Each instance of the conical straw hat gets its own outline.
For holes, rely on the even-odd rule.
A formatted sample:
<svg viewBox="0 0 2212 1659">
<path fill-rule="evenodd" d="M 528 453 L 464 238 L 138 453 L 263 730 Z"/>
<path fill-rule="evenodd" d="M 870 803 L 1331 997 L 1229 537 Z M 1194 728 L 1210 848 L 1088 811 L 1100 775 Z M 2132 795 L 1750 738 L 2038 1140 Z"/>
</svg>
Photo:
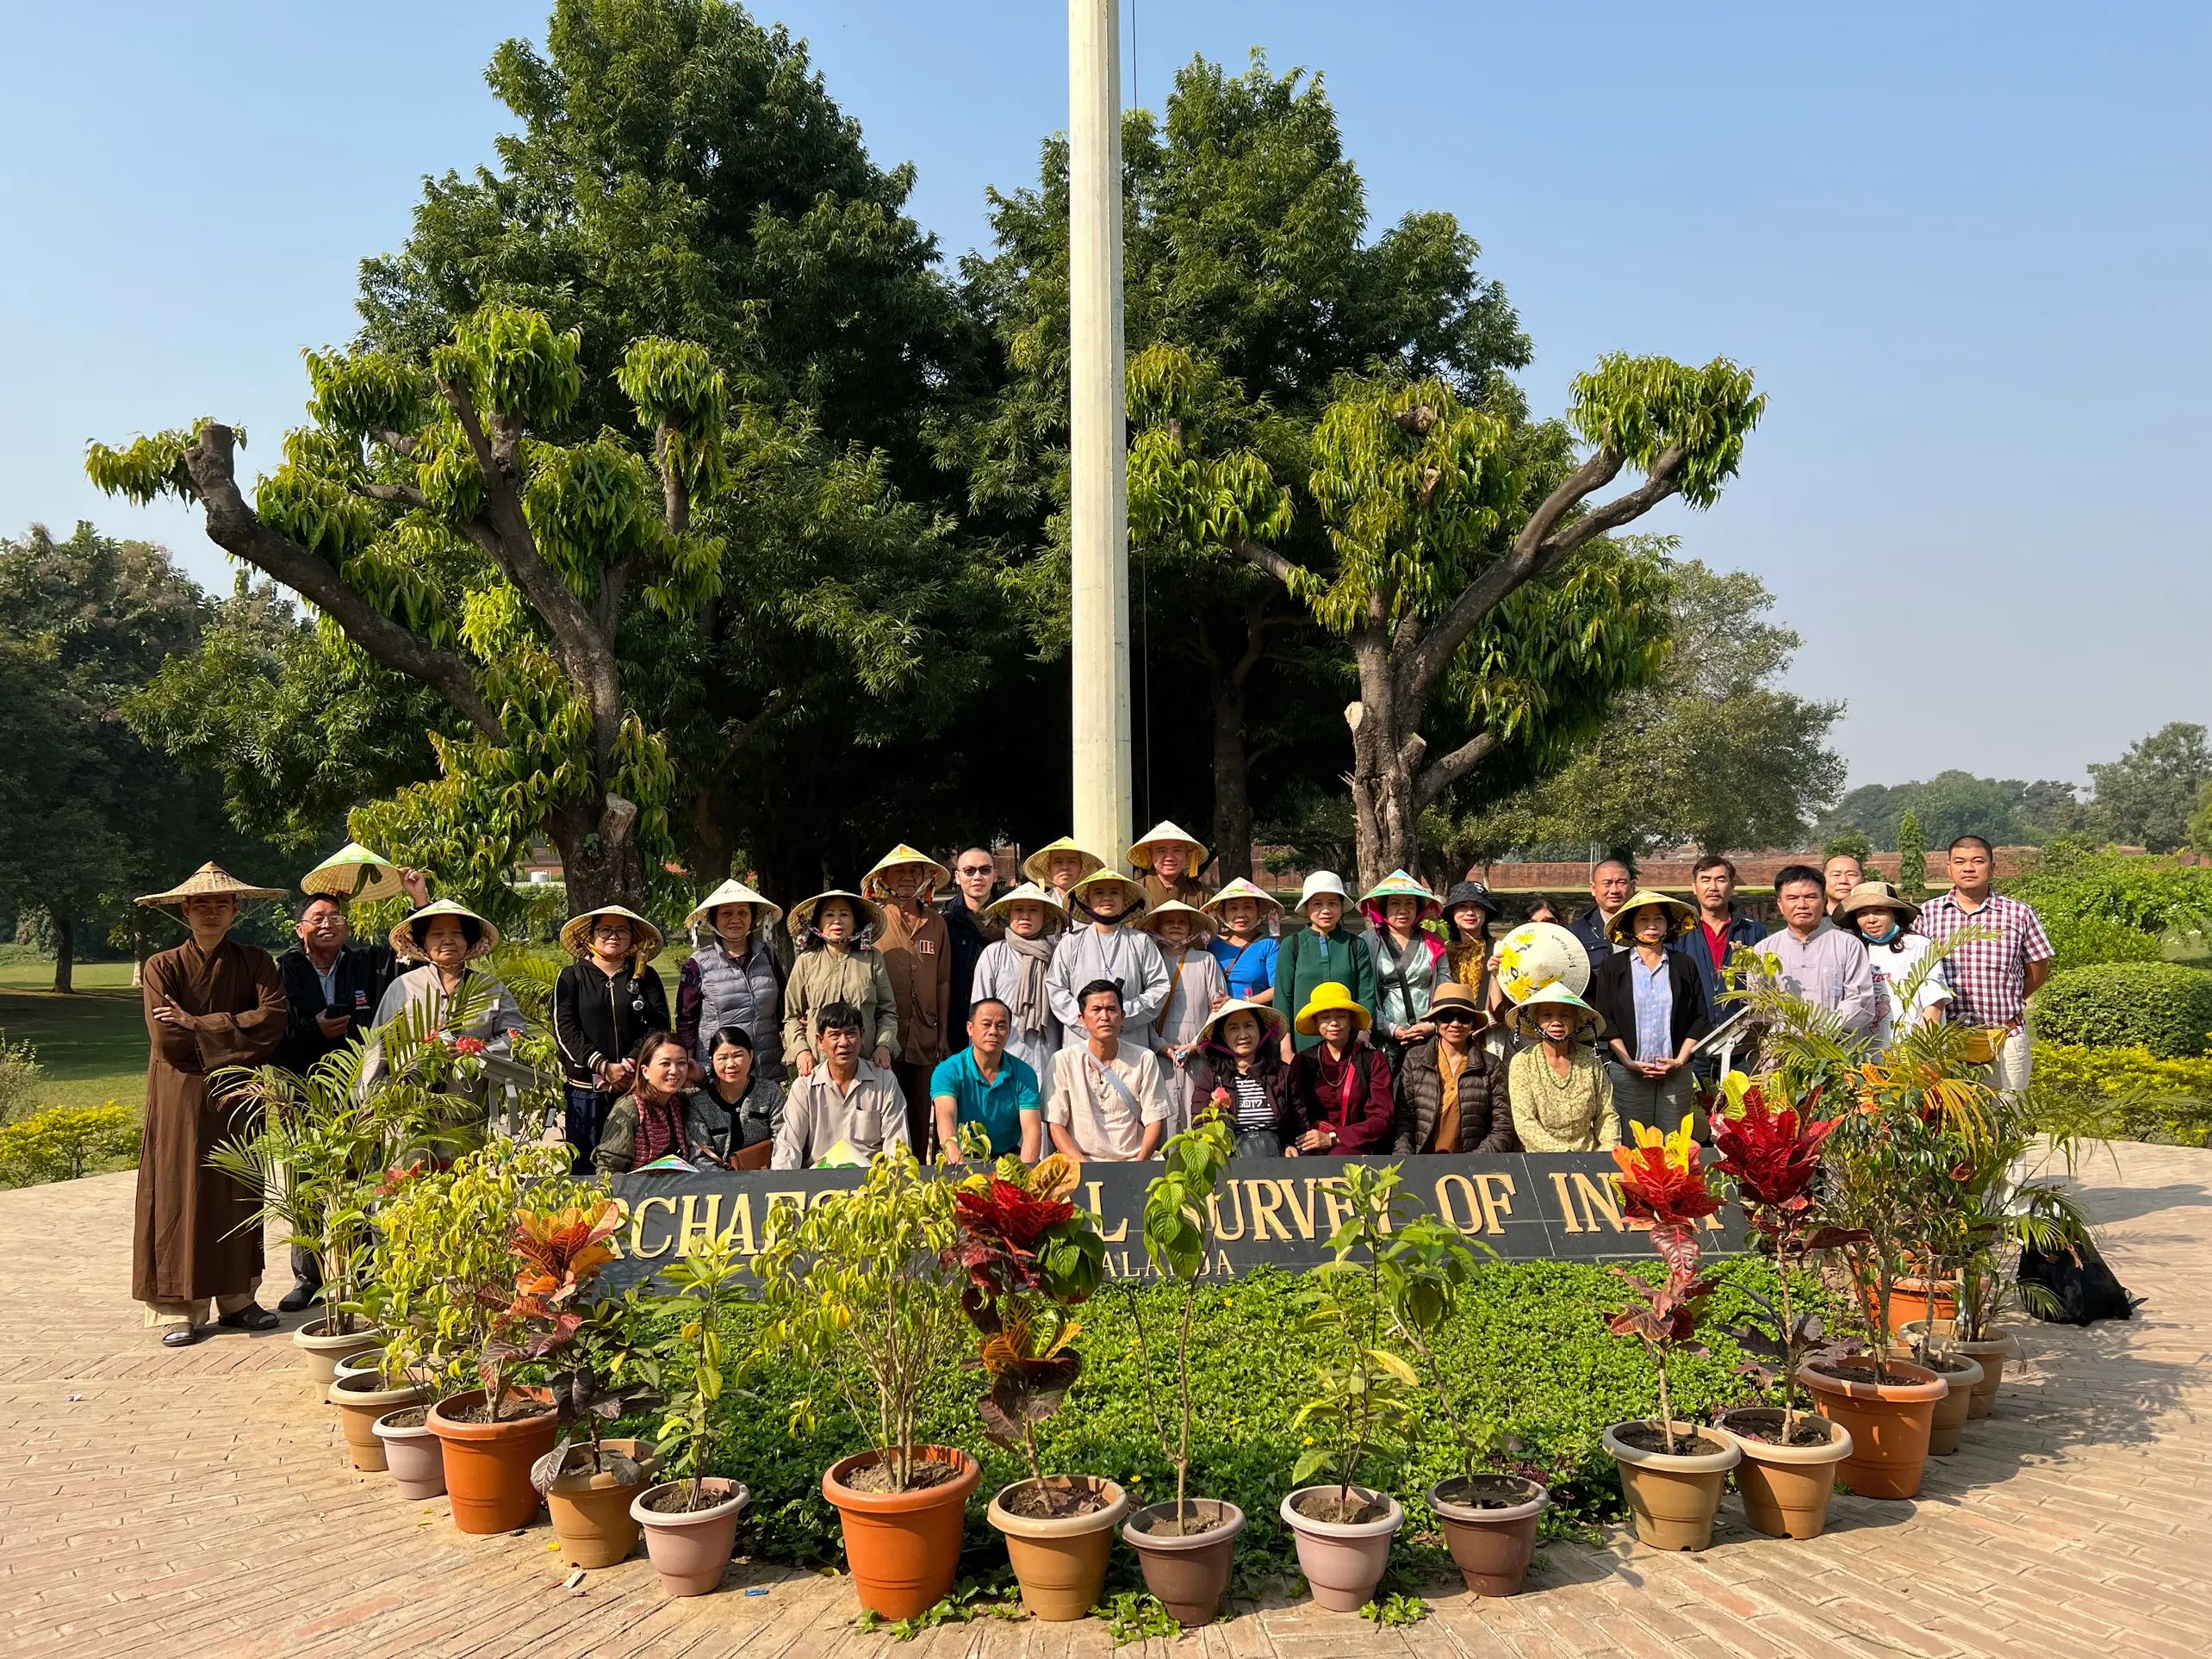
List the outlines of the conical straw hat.
<svg viewBox="0 0 2212 1659">
<path fill-rule="evenodd" d="M 1190 848 L 1189 873 L 1195 874 L 1205 863 L 1209 855 L 1207 849 L 1197 839 L 1171 821 L 1162 821 L 1128 849 L 1128 861 L 1132 868 L 1149 871 L 1153 866 L 1152 850 L 1158 843 L 1179 841 Z"/>
<path fill-rule="evenodd" d="M 944 866 L 909 845 L 901 842 L 878 861 L 863 878 L 861 891 L 864 897 L 879 902 L 889 895 L 878 879 L 891 869 L 910 865 L 923 867 L 928 873 L 921 897 L 925 904 L 936 890 L 950 886 L 951 873 Z"/>
<path fill-rule="evenodd" d="M 1379 881 L 1362 898 L 1362 906 L 1373 905 L 1380 914 L 1389 898 L 1401 897 L 1412 898 L 1420 902 L 1419 916 L 1422 921 L 1432 919 L 1442 913 L 1443 899 L 1403 869 L 1395 869 Z"/>
<path fill-rule="evenodd" d="M 1153 908 L 1134 925 L 1157 935 L 1159 923 L 1166 918 L 1180 916 L 1190 921 L 1194 938 L 1201 939 L 1217 931 L 1215 918 L 1204 910 L 1177 900 L 1166 900 Z"/>
<path fill-rule="evenodd" d="M 872 936 L 881 934 L 885 919 L 880 906 L 848 890 L 830 889 L 812 896 L 794 905 L 790 914 L 789 929 L 795 936 L 801 935 L 812 921 L 817 907 L 824 901 L 833 898 L 844 899 L 851 904 L 859 926 L 869 931 Z"/>
<path fill-rule="evenodd" d="M 305 893 L 326 895 L 347 902 L 373 902 L 401 896 L 405 892 L 395 866 L 388 859 L 357 842 L 351 842 L 301 877 L 299 886 Z"/>
<path fill-rule="evenodd" d="M 1083 877 L 1070 890 L 1070 898 L 1090 912 L 1083 897 L 1088 890 L 1109 882 L 1118 883 L 1125 890 L 1128 904 L 1118 919 L 1123 925 L 1134 924 L 1149 906 L 1149 899 L 1138 882 L 1115 871 L 1103 867 Z"/>
<path fill-rule="evenodd" d="M 233 897 L 242 902 L 248 899 L 279 900 L 286 897 L 284 890 L 254 885 L 234 878 L 211 861 L 205 863 L 183 881 L 166 892 L 141 896 L 135 901 L 141 905 L 178 905 L 193 896 Z"/>
<path fill-rule="evenodd" d="M 1614 915 L 1607 927 L 1608 936 L 1619 941 L 1628 937 L 1628 925 L 1636 911 L 1647 908 L 1657 908 L 1668 914 L 1670 920 L 1670 939 L 1685 935 L 1697 917 L 1696 909 L 1685 901 L 1654 890 L 1643 890 L 1634 894 Z"/>
<path fill-rule="evenodd" d="M 1275 897 L 1246 879 L 1235 878 L 1206 900 L 1201 908 L 1211 916 L 1218 917 L 1224 904 L 1231 899 L 1244 898 L 1253 900 L 1267 910 L 1280 914 L 1284 907 Z"/>
<path fill-rule="evenodd" d="M 1033 881 L 1025 881 L 985 907 L 985 916 L 1003 923 L 1010 921 L 1012 904 L 1023 902 L 1037 904 L 1046 910 L 1047 931 L 1066 928 L 1067 922 L 1066 910 L 1058 893 Z"/>
<path fill-rule="evenodd" d="M 477 944 L 469 950 L 467 960 L 489 955 L 500 941 L 500 930 L 490 922 L 452 899 L 440 899 L 418 909 L 393 927 L 388 940 L 395 954 L 403 961 L 417 964 L 427 960 L 419 942 L 421 930 L 439 916 L 451 916 L 475 921 L 481 929 Z"/>
<path fill-rule="evenodd" d="M 783 910 L 743 882 L 733 879 L 725 881 L 708 894 L 686 918 L 686 928 L 694 928 L 703 922 L 711 924 L 714 911 L 724 904 L 747 904 L 755 909 L 755 929 L 763 932 L 775 925 L 784 915 Z"/>
<path fill-rule="evenodd" d="M 660 952 L 664 941 L 661 929 L 649 920 L 618 904 L 606 904 L 574 916 L 562 928 L 559 936 L 562 946 L 580 960 L 591 955 L 590 934 L 592 923 L 600 916 L 619 916 L 630 923 L 632 930 L 632 948 L 629 954 L 633 972 L 641 969 Z"/>
<path fill-rule="evenodd" d="M 1074 853 L 1083 861 L 1078 880 L 1105 867 L 1105 860 L 1081 846 L 1071 837 L 1062 837 L 1039 848 L 1022 862 L 1022 870 L 1028 878 L 1041 886 L 1051 887 L 1051 860 L 1055 853 Z"/>
</svg>

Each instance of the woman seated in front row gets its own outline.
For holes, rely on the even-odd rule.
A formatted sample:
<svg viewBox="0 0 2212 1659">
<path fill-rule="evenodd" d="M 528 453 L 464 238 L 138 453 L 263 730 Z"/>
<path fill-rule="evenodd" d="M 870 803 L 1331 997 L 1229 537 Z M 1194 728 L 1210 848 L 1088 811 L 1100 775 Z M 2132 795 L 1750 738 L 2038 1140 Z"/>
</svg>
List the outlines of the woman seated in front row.
<svg viewBox="0 0 2212 1659">
<path fill-rule="evenodd" d="M 691 1069 L 690 1053 L 671 1031 L 649 1032 L 635 1049 L 631 1087 L 611 1108 L 593 1155 L 593 1167 L 602 1174 L 629 1173 L 672 1154 L 698 1167 L 713 1167 L 724 1161 L 717 1143 L 728 1132 L 726 1124 L 715 1124 L 702 1100 L 685 1090 Z"/>
</svg>

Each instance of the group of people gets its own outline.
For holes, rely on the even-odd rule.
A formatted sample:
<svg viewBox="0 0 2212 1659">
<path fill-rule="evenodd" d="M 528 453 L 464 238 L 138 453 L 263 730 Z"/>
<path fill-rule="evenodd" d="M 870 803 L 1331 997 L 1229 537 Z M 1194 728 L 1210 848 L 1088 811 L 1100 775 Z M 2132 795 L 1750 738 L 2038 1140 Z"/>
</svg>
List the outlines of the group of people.
<svg viewBox="0 0 2212 1659">
<path fill-rule="evenodd" d="M 1781 870 L 1774 885 L 1784 925 L 1770 934 L 1737 909 L 1737 867 L 1717 854 L 1697 862 L 1693 904 L 1635 885 L 1625 861 L 1602 860 L 1591 872 L 1592 909 L 1571 923 L 1541 899 L 1520 919 L 1565 925 L 1589 957 L 1586 996 L 1559 979 L 1510 1000 L 1498 970 L 1499 904 L 1472 879 L 1438 894 L 1397 870 L 1353 902 L 1339 875 L 1311 873 L 1292 909 L 1246 879 L 1207 888 L 1203 844 L 1168 822 L 1125 851 L 1128 876 L 1068 838 L 1037 850 L 1003 893 L 991 851 L 974 846 L 945 866 L 909 845 L 892 848 L 853 890 L 828 889 L 785 910 L 741 880 L 721 883 L 685 919 L 697 945 L 679 970 L 673 1005 L 655 961 L 667 941 L 653 921 L 617 904 L 571 916 L 550 1018 L 563 1078 L 563 1127 L 578 1172 L 624 1173 L 662 1163 L 792 1169 L 866 1161 L 894 1144 L 925 1155 L 1143 1159 L 1202 1113 L 1223 1115 L 1242 1157 L 1595 1151 L 1621 1144 L 1626 1121 L 1666 1126 L 1697 1111 L 1697 1045 L 1716 1025 L 1733 953 L 1748 946 L 1773 959 L 1780 984 L 1858 1031 L 1884 1036 L 1906 1021 L 1955 1017 L 2004 1031 L 1994 1080 L 2011 1089 L 2026 1083 L 2025 1001 L 2047 973 L 2051 947 L 2031 909 L 1991 892 L 1991 849 L 1972 836 L 1950 848 L 1951 891 L 1918 907 L 1847 859 Z M 177 909 L 192 937 L 145 965 L 151 1055 L 134 1289 L 172 1345 L 199 1340 L 209 1324 L 264 1329 L 276 1317 L 255 1303 L 262 1258 L 253 1195 L 205 1164 L 234 1115 L 207 1085 L 217 1069 L 273 1062 L 301 1072 L 356 1037 L 364 1040 L 363 1081 L 382 1075 L 381 1032 L 409 1007 L 429 1004 L 432 1025 L 500 1056 L 528 1028 L 515 999 L 484 961 L 500 937 L 494 923 L 399 871 L 413 907 L 382 945 L 354 943 L 342 898 L 311 895 L 282 961 L 228 936 L 242 899 L 282 898 L 207 865 L 180 886 L 140 901 Z M 292 1310 L 315 1296 L 313 1258 L 295 1252 Z M 1921 960 L 1942 940 L 1953 952 L 1915 982 Z"/>
</svg>

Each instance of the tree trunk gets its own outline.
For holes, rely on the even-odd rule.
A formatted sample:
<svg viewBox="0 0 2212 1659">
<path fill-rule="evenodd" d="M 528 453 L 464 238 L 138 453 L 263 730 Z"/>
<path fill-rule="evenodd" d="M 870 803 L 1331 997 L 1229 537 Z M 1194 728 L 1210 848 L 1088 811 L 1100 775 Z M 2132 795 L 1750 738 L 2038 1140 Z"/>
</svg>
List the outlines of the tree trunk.
<svg viewBox="0 0 2212 1659">
<path fill-rule="evenodd" d="M 73 916 L 59 907 L 49 909 L 55 945 L 55 968 L 53 989 L 57 994 L 73 994 L 73 970 L 75 955 Z"/>
<path fill-rule="evenodd" d="M 643 848 L 637 835 L 638 811 L 634 804 L 610 793 L 599 805 L 578 804 L 557 809 L 548 817 L 547 833 L 562 856 L 568 904 L 572 916 L 598 906 L 618 904 L 642 912 L 646 904 L 646 878 Z"/>
<path fill-rule="evenodd" d="M 1221 884 L 1233 878 L 1252 879 L 1252 820 L 1244 728 L 1246 705 L 1245 689 L 1230 666 L 1215 663 L 1210 671 L 1213 724 L 1212 774 L 1214 787 L 1213 845 Z"/>
<path fill-rule="evenodd" d="M 1349 780 L 1353 807 L 1360 891 L 1366 891 L 1395 869 L 1412 870 L 1419 858 L 1419 817 L 1414 804 L 1414 773 L 1426 747 L 1419 734 L 1401 730 L 1390 662 L 1390 637 L 1386 628 L 1377 625 L 1361 629 L 1351 637 L 1362 698 L 1345 711 L 1353 741 L 1354 767 Z"/>
</svg>

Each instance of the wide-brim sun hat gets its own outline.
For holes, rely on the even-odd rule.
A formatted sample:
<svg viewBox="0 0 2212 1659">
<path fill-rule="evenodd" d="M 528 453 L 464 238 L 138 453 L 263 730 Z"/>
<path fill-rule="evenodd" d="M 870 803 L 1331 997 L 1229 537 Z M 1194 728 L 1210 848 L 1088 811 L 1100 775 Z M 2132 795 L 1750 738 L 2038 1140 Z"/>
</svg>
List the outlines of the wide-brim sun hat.
<svg viewBox="0 0 2212 1659">
<path fill-rule="evenodd" d="M 1538 988 L 1556 982 L 1564 982 L 1569 990 L 1578 994 L 1588 987 L 1592 972 L 1588 948 L 1577 935 L 1554 923 L 1525 922 L 1507 931 L 1496 948 L 1497 982 L 1511 1001 L 1522 1003 Z"/>
<path fill-rule="evenodd" d="M 1577 1026 L 1577 1034 L 1602 1038 L 1607 1027 L 1602 1016 L 1581 997 L 1560 982 L 1554 982 L 1538 988 L 1507 1013 L 1507 1018 L 1513 1029 L 1523 1036 L 1538 1036 L 1536 1017 L 1545 1007 L 1563 1005 L 1580 1011 L 1581 1017 Z"/>
<path fill-rule="evenodd" d="M 883 912 L 877 904 L 848 890 L 831 889 L 812 896 L 793 906 L 790 914 L 789 929 L 794 935 L 800 935 L 811 925 L 820 904 L 828 899 L 841 898 L 849 902 L 861 927 L 879 934 L 883 925 Z"/>
<path fill-rule="evenodd" d="M 1372 1014 L 1352 996 L 1348 987 L 1337 981 L 1326 980 L 1318 985 L 1304 1007 L 1296 1014 L 1296 1028 L 1299 1035 L 1318 1035 L 1318 1016 L 1327 1012 L 1341 1011 L 1355 1015 L 1360 1031 L 1372 1029 Z"/>
<path fill-rule="evenodd" d="M 711 926 L 715 911 L 724 904 L 744 904 L 754 907 L 754 928 L 756 932 L 774 928 L 785 912 L 746 883 L 734 879 L 724 881 L 709 894 L 686 917 L 685 925 L 687 929 L 697 927 L 703 922 Z"/>
<path fill-rule="evenodd" d="M 1427 1020 L 1435 1021 L 1445 1010 L 1463 1010 L 1471 1015 L 1478 1030 L 1491 1023 L 1489 1013 L 1476 1001 L 1469 988 L 1450 981 L 1444 981 L 1434 986 L 1426 1016 Z"/>
<path fill-rule="evenodd" d="M 285 890 L 257 885 L 233 877 L 210 860 L 171 889 L 137 898 L 136 904 L 151 906 L 180 905 L 188 898 L 201 897 L 231 897 L 242 903 L 249 899 L 277 900 L 286 898 Z"/>
<path fill-rule="evenodd" d="M 1494 920 L 1501 913 L 1498 903 L 1484 882 L 1467 878 L 1454 885 L 1445 895 L 1443 904 L 1443 913 L 1448 920 L 1454 911 L 1469 904 L 1480 906 L 1488 919 Z"/>
<path fill-rule="evenodd" d="M 885 855 L 862 877 L 861 893 L 869 899 L 879 901 L 888 897 L 879 879 L 891 870 L 909 866 L 921 867 L 926 873 L 921 896 L 925 903 L 937 891 L 950 887 L 952 879 L 949 869 L 915 848 L 901 842 Z"/>
<path fill-rule="evenodd" d="M 1284 1022 L 1280 1010 L 1270 1004 L 1240 999 L 1226 1003 L 1210 1015 L 1200 1029 L 1202 1039 L 1221 1041 L 1221 1028 L 1229 1017 L 1240 1013 L 1252 1014 L 1259 1020 L 1264 1035 L 1271 1031 L 1279 1031 Z"/>
<path fill-rule="evenodd" d="M 1395 898 L 1411 898 L 1420 902 L 1419 919 L 1425 922 L 1441 915 L 1444 906 L 1443 898 L 1402 869 L 1396 869 L 1376 883 L 1362 898 L 1362 906 L 1373 905 L 1378 914 L 1387 913 L 1387 900 Z"/>
<path fill-rule="evenodd" d="M 1191 923 L 1194 935 L 1210 935 L 1215 931 L 1215 921 L 1202 909 L 1177 900 L 1166 900 L 1153 907 L 1135 925 L 1157 935 L 1160 922 L 1171 917 L 1182 916 Z"/>
<path fill-rule="evenodd" d="M 1066 910 L 1056 892 L 1026 880 L 985 907 L 984 915 L 1002 923 L 1011 922 L 1011 906 L 1019 903 L 1035 904 L 1046 911 L 1047 930 L 1062 929 L 1068 923 Z"/>
<path fill-rule="evenodd" d="M 1351 899 L 1339 876 L 1331 871 L 1319 870 L 1308 873 L 1302 885 L 1300 897 L 1296 908 L 1303 914 L 1313 898 L 1326 894 L 1333 895 L 1342 901 L 1348 910 L 1351 907 Z"/>
<path fill-rule="evenodd" d="M 489 954 L 500 941 L 500 931 L 489 921 L 452 899 L 438 899 L 415 910 L 393 927 L 388 939 L 392 950 L 403 960 L 416 964 L 428 960 L 419 942 L 422 929 L 439 916 L 450 916 L 474 921 L 480 929 L 478 941 L 469 950 L 466 960 L 475 960 Z"/>
<path fill-rule="evenodd" d="M 1090 909 L 1084 898 L 1087 892 L 1109 883 L 1118 884 L 1125 892 L 1128 900 L 1118 919 L 1128 923 L 1141 916 L 1149 907 L 1149 901 L 1140 885 L 1132 879 L 1110 869 L 1102 868 L 1084 876 L 1070 890 L 1070 899 Z"/>
<path fill-rule="evenodd" d="M 1265 910 L 1280 915 L 1283 908 L 1280 901 L 1246 878 L 1235 878 L 1210 897 L 1199 907 L 1210 916 L 1219 917 L 1222 907 L 1230 900 L 1241 898 L 1253 900 Z"/>
<path fill-rule="evenodd" d="M 559 935 L 559 943 L 579 960 L 590 957 L 593 924 L 600 916 L 618 916 L 629 923 L 631 930 L 631 947 L 625 955 L 632 960 L 634 968 L 641 968 L 660 952 L 665 941 L 661 930 L 653 922 L 619 904 L 607 904 L 578 914 L 563 925 Z"/>
<path fill-rule="evenodd" d="M 1893 885 L 1885 881 L 1866 881 L 1855 885 L 1837 907 L 1838 915 L 1851 916 L 1861 910 L 1879 908 L 1889 910 L 1897 914 L 1904 923 L 1910 923 L 1919 914 L 1919 906 L 1902 895 Z"/>
<path fill-rule="evenodd" d="M 1051 887 L 1051 861 L 1054 854 L 1074 854 L 1082 861 L 1078 879 L 1106 868 L 1106 861 L 1102 856 L 1080 845 L 1072 837 L 1062 837 L 1038 848 L 1021 866 L 1023 875 L 1041 886 Z"/>
<path fill-rule="evenodd" d="M 306 894 L 332 897 L 344 903 L 371 903 L 401 896 L 406 891 L 394 861 L 357 842 L 351 842 L 301 877 L 299 885 Z"/>
<path fill-rule="evenodd" d="M 1207 861 L 1209 853 L 1203 843 L 1171 821 L 1162 821 L 1128 848 L 1127 858 L 1131 868 L 1148 871 L 1153 867 L 1153 848 L 1162 843 L 1180 842 L 1190 849 L 1186 873 L 1194 875 Z"/>
<path fill-rule="evenodd" d="M 1694 923 L 1698 913 L 1693 906 L 1685 901 L 1656 890 L 1644 890 L 1633 894 L 1614 915 L 1606 926 L 1609 937 L 1618 941 L 1631 939 L 1630 925 L 1636 912 L 1647 908 L 1659 907 L 1668 914 L 1670 923 L 1669 940 L 1681 938 Z"/>
</svg>

